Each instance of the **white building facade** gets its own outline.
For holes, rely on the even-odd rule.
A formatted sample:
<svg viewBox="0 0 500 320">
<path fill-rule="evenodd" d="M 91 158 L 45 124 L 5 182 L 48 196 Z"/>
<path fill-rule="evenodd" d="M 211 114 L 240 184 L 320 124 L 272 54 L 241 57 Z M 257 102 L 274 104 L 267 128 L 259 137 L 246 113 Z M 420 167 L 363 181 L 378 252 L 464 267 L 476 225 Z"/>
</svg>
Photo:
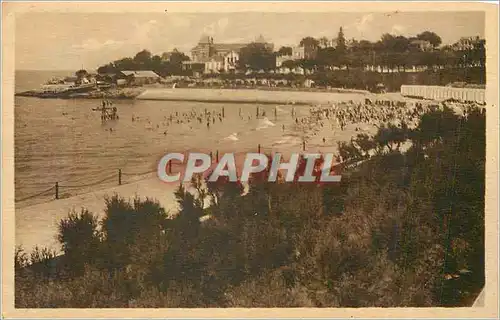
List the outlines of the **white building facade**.
<svg viewBox="0 0 500 320">
<path fill-rule="evenodd" d="M 223 56 L 214 56 L 205 62 L 205 68 L 204 73 L 211 73 L 230 72 L 236 70 L 239 59 L 239 53 L 235 51 L 231 51 Z"/>
<path fill-rule="evenodd" d="M 208 74 L 211 73 L 220 73 L 221 70 L 224 70 L 224 60 L 219 57 L 214 57 L 209 60 L 205 62 L 205 70 L 204 72 Z"/>
<path fill-rule="evenodd" d="M 291 55 L 279 56 L 276 57 L 276 67 L 281 69 L 283 62 L 291 60 L 292 61 L 305 59 L 305 47 L 295 46 L 293 47 L 292 48 L 292 53 Z"/>
<path fill-rule="evenodd" d="M 236 70 L 237 65 L 239 60 L 239 53 L 235 51 L 232 51 L 230 52 L 224 56 L 224 62 L 223 60 L 224 66 L 224 70 L 225 72 L 229 72 L 235 70 Z"/>
</svg>

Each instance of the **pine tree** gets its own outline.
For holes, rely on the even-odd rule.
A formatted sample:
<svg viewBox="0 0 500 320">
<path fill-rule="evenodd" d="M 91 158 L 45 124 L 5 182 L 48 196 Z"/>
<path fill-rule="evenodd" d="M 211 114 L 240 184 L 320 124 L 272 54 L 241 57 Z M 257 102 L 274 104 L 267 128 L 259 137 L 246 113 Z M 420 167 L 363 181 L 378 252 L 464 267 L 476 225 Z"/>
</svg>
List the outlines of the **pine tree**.
<svg viewBox="0 0 500 320">
<path fill-rule="evenodd" d="M 341 26 L 340 28 L 337 39 L 337 45 L 336 50 L 338 50 L 340 52 L 344 52 L 346 48 L 346 41 L 344 36 L 343 29 Z"/>
</svg>

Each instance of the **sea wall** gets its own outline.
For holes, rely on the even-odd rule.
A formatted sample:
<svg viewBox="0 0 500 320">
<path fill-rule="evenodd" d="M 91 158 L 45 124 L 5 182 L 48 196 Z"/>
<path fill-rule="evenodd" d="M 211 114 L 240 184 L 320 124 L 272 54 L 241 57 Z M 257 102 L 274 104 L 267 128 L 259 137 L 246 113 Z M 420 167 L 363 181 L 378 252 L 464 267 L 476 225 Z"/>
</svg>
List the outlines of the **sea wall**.
<svg viewBox="0 0 500 320">
<path fill-rule="evenodd" d="M 470 101 L 480 103 L 485 103 L 485 89 L 467 88 L 458 88 L 438 86 L 431 86 L 409 85 L 401 85 L 401 95 L 408 97 L 423 98 L 421 99 L 442 100 L 452 99 L 463 102 Z"/>
<path fill-rule="evenodd" d="M 336 101 L 363 101 L 369 94 L 368 92 L 359 90 L 342 92 L 318 92 L 296 91 L 275 91 L 248 89 L 222 89 L 180 88 L 149 88 L 136 98 L 143 100 L 185 101 L 223 103 L 221 102 L 237 103 L 283 104 L 307 104 L 332 103 Z"/>
</svg>

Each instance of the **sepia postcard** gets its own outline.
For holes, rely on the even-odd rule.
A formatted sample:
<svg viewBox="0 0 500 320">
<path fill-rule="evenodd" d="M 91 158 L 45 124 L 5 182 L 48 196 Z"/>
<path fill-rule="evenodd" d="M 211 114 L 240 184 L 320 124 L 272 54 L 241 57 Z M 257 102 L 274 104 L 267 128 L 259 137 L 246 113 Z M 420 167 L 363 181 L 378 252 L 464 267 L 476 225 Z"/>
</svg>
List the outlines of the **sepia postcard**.
<svg viewBox="0 0 500 320">
<path fill-rule="evenodd" d="M 430 318 L 498 318 L 498 3 L 423 2 L 2 2 L 2 318 Z"/>
</svg>

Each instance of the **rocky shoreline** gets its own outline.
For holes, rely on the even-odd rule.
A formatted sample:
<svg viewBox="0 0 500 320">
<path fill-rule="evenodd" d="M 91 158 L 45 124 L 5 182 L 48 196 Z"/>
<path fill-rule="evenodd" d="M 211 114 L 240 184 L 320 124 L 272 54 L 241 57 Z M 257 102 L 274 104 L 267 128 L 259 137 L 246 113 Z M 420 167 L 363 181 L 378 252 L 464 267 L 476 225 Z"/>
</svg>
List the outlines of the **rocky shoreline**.
<svg viewBox="0 0 500 320">
<path fill-rule="evenodd" d="M 15 93 L 16 96 L 57 99 L 134 99 L 150 90 L 155 91 L 162 91 L 169 92 L 170 97 L 173 87 L 164 85 L 147 85 L 149 86 L 119 88 L 97 89 L 86 92 L 77 92 L 70 90 L 65 90 L 55 91 L 36 89 Z M 177 87 L 174 92 L 183 91 L 179 100 L 189 100 L 192 94 L 185 95 L 186 91 L 194 92 L 194 96 L 198 96 L 198 92 L 206 92 L 210 91 L 217 92 L 221 91 L 230 92 L 240 91 L 241 92 L 256 92 L 254 91 L 267 92 L 271 95 L 278 92 L 283 93 L 289 92 L 293 95 L 300 93 L 310 94 L 317 93 L 340 93 L 363 94 L 369 94 L 368 91 L 362 90 L 335 88 L 291 88 L 257 87 L 227 87 L 223 86 L 211 87 L 196 87 Z M 204 101 L 206 97 L 202 97 L 201 100 Z M 178 100 L 178 96 L 172 100 Z M 171 96 L 177 96 L 176 93 Z"/>
<path fill-rule="evenodd" d="M 61 91 L 62 92 L 50 92 L 39 90 L 30 90 L 22 92 L 16 93 L 15 96 L 32 97 L 40 98 L 65 99 L 73 99 L 77 98 L 88 99 L 133 99 L 141 94 L 146 90 L 143 88 L 121 88 L 119 89 L 99 90 L 95 90 L 88 92 L 81 93 Z"/>
</svg>

